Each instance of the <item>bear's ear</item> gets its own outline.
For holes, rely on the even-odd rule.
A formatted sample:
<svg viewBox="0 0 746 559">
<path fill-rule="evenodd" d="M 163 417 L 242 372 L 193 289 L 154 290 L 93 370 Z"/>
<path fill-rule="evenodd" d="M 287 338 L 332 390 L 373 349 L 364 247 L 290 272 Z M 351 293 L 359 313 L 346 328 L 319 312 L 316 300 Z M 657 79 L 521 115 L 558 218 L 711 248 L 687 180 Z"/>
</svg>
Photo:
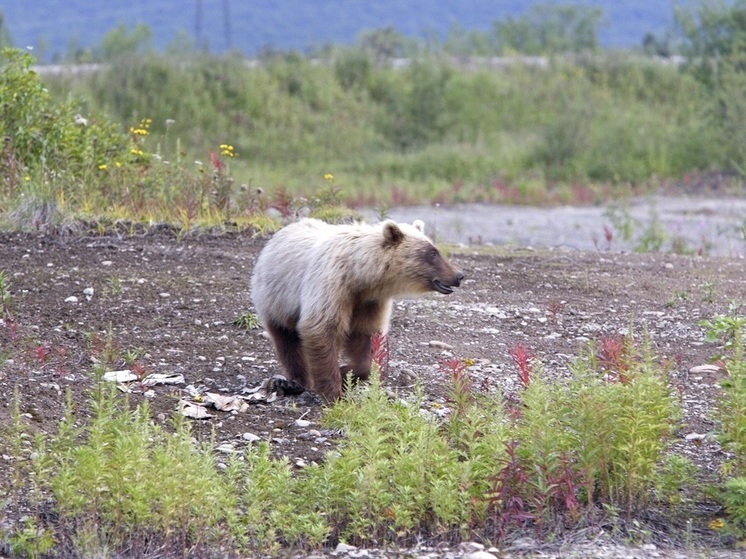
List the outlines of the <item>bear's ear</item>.
<svg viewBox="0 0 746 559">
<path fill-rule="evenodd" d="M 413 227 L 419 231 L 420 232 L 424 234 L 424 231 L 425 225 L 423 221 L 419 219 L 418 219 L 413 222 Z"/>
<path fill-rule="evenodd" d="M 402 242 L 404 238 L 404 234 L 396 222 L 389 220 L 384 223 L 383 231 L 384 239 L 384 246 L 395 246 Z"/>
</svg>

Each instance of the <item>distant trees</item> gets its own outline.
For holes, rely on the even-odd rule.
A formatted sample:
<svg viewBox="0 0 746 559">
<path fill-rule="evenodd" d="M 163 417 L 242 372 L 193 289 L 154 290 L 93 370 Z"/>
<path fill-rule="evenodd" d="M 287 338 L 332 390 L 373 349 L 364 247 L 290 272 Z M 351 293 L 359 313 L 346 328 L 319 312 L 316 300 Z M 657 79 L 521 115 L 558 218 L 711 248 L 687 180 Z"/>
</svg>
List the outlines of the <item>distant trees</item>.
<svg viewBox="0 0 746 559">
<path fill-rule="evenodd" d="M 604 14 L 602 8 L 583 5 L 560 5 L 538 4 L 528 9 L 522 16 L 508 18 L 494 23 L 491 32 L 468 32 L 459 26 L 454 26 L 444 44 L 445 50 L 451 54 L 462 55 L 501 55 L 515 53 L 526 55 L 542 55 L 572 53 L 595 51 L 599 49 L 598 33 L 603 21 Z"/>
<path fill-rule="evenodd" d="M 603 19 L 603 12 L 601 8 L 582 5 L 557 5 L 537 4 L 528 10 L 525 15 L 517 18 L 510 17 L 503 21 L 499 21 L 494 24 L 494 32 L 500 52 L 513 51 L 528 55 L 593 51 L 599 49 L 598 31 Z"/>
<path fill-rule="evenodd" d="M 676 8 L 676 22 L 684 41 L 683 47 L 684 53 L 693 58 L 709 58 L 722 59 L 746 51 L 746 0 L 736 0 L 732 2 L 727 2 L 723 0 L 698 0 L 694 5 Z"/>
<path fill-rule="evenodd" d="M 731 164 L 742 176 L 746 174 L 746 0 L 725 1 L 699 0 L 693 7 L 677 9 L 676 20 L 683 39 L 682 52 L 689 57 L 689 67 L 696 77 L 709 86 L 712 103 L 710 111 L 716 125 L 722 129 L 732 150 Z"/>
<path fill-rule="evenodd" d="M 153 33 L 151 28 L 147 25 L 140 23 L 131 31 L 123 24 L 121 24 L 106 34 L 99 49 L 99 58 L 103 60 L 110 60 L 118 57 L 144 53 L 153 49 L 152 45 Z"/>
<path fill-rule="evenodd" d="M 0 49 L 4 47 L 8 47 L 12 46 L 13 42 L 12 38 L 8 29 L 5 23 L 5 18 L 1 9 L 0 12 Z"/>
</svg>

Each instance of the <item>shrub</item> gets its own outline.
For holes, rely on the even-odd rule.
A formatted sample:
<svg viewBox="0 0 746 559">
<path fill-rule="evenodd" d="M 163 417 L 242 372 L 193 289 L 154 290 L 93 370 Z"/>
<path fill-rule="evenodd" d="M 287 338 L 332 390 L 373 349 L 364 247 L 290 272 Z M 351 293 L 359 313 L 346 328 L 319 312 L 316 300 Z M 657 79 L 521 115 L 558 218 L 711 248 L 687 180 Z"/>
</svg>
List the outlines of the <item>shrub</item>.
<svg viewBox="0 0 746 559">
<path fill-rule="evenodd" d="M 128 140 L 118 129 L 117 125 L 101 117 L 85 118 L 79 114 L 80 107 L 77 101 L 69 100 L 59 103 L 55 102 L 38 76 L 31 68 L 33 60 L 29 54 L 6 48 L 3 52 L 6 61 L 0 72 L 0 132 L 5 141 L 0 157 L 0 169 L 5 177 L 4 190 L 6 195 L 17 194 L 25 184 L 27 176 L 36 172 L 66 174 L 71 182 L 84 178 L 98 166 L 117 154 L 124 153 Z"/>
<path fill-rule="evenodd" d="M 224 477 L 219 474 L 212 454 L 193 442 L 188 424 L 183 420 L 177 420 L 173 434 L 151 423 L 149 408 L 146 403 L 130 410 L 126 403 L 116 401 L 116 388 L 100 387 L 93 401 L 93 417 L 90 424 L 82 430 L 86 440 L 81 444 L 73 437 L 62 437 L 52 449 L 51 458 L 57 463 L 50 481 L 59 514 L 58 536 L 68 545 L 91 554 L 104 548 L 143 550 L 155 543 L 177 549 L 202 549 L 231 539 L 227 527 L 236 511 L 235 497 Z M 69 412 L 61 432 L 73 432 L 74 415 Z"/>
<path fill-rule="evenodd" d="M 507 524 L 533 521 L 541 531 L 550 526 L 556 530 L 565 523 L 573 524 L 594 516 L 601 505 L 625 512 L 629 517 L 645 507 L 658 480 L 657 468 L 668 447 L 668 440 L 681 413 L 666 378 L 665 370 L 656 363 L 646 344 L 639 351 L 630 338 L 601 340 L 571 366 L 573 377 L 568 383 L 550 383 L 543 378 L 540 367 L 534 363 L 530 375 L 526 374 L 525 360 L 517 361 L 523 391 L 517 408 L 514 434 L 504 469 L 496 476 L 493 500 L 493 513 L 498 533 L 503 533 Z"/>
</svg>

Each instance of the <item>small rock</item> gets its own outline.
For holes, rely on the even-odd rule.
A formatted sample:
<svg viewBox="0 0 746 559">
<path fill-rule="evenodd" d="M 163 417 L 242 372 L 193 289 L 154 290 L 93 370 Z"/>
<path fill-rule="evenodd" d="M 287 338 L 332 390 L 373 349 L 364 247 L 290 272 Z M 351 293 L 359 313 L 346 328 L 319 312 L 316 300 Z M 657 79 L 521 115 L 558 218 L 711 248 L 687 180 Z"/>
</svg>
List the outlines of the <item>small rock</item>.
<svg viewBox="0 0 746 559">
<path fill-rule="evenodd" d="M 483 544 L 476 542 L 464 542 L 459 545 L 459 552 L 467 554 L 474 553 L 478 551 L 482 551 L 486 548 Z"/>
<path fill-rule="evenodd" d="M 65 299 L 66 304 L 67 303 L 78 303 L 78 298 L 75 296 L 70 296 Z"/>
<path fill-rule="evenodd" d="M 242 439 L 250 443 L 256 442 L 262 439 L 261 438 L 261 437 L 249 432 L 247 432 L 242 434 Z"/>
<path fill-rule="evenodd" d="M 340 553 L 349 553 L 349 552 L 357 550 L 357 547 L 355 546 L 350 545 L 346 544 L 340 542 L 336 547 L 333 553 L 337 554 Z"/>
<path fill-rule="evenodd" d="M 444 342 L 442 342 L 435 340 L 433 340 L 428 343 L 429 347 L 438 349 L 447 350 L 452 350 L 453 348 L 454 347 Z"/>
<path fill-rule="evenodd" d="M 536 540 L 530 537 L 521 537 L 513 541 L 510 547 L 511 550 L 528 550 L 536 548 L 537 544 Z"/>
<path fill-rule="evenodd" d="M 106 260 L 101 262 L 101 265 L 107 267 L 112 265 L 113 263 L 113 262 L 109 260 Z"/>
<path fill-rule="evenodd" d="M 230 454 L 235 452 L 235 450 L 232 444 L 230 443 L 224 443 L 220 445 L 219 445 L 216 450 L 221 453 Z"/>
<path fill-rule="evenodd" d="M 309 426 L 310 426 L 311 422 L 307 420 L 299 419 L 298 419 L 293 423 L 298 427 L 305 428 Z"/>
<path fill-rule="evenodd" d="M 689 369 L 689 374 L 699 374 L 716 373 L 722 370 L 720 366 L 713 364 L 702 364 L 704 365 L 695 366 Z"/>
<path fill-rule="evenodd" d="M 463 555 L 463 559 L 498 559 L 495 555 L 486 551 L 476 551 L 476 552 L 465 554 Z"/>
</svg>

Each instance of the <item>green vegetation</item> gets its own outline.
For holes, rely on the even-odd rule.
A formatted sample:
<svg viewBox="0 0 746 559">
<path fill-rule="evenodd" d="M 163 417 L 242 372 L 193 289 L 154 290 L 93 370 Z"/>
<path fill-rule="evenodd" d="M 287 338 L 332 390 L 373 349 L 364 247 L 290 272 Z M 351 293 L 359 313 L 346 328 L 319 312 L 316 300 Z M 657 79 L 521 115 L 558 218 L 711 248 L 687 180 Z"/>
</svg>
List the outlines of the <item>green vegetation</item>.
<svg viewBox="0 0 746 559">
<path fill-rule="evenodd" d="M 452 360 L 441 367 L 450 388 L 450 409 L 444 420 L 422 410 L 427 407 L 420 391 L 407 400 L 391 401 L 375 375 L 369 386 L 348 389 L 348 396 L 327 411 L 326 424 L 343 431 L 346 436 L 321 464 L 312 464 L 294 473 L 286 459 L 272 458 L 265 442 L 219 467 L 210 444 L 195 444 L 187 421 L 178 418 L 170 430 L 152 423 L 147 403 L 133 408 L 98 378 L 90 398 L 91 418 L 83 424 L 70 403 L 56 435 L 35 441 L 31 460 L 23 460 L 25 436 L 18 412 L 7 437 L 17 470 L 9 496 L 36 508 L 51 493 L 54 497 L 55 516 L 31 516 L 24 528 L 6 536 L 19 552 L 33 557 L 54 542 L 63 543 L 72 553 L 90 555 L 127 549 L 140 553 L 152 546 L 196 556 L 220 549 L 276 552 L 288 545 L 307 550 L 338 541 L 360 544 L 408 541 L 422 535 L 448 542 L 469 537 L 474 531 L 497 543 L 517 528 L 533 525 L 542 536 L 595 522 L 610 510 L 631 517 L 653 502 L 669 497 L 660 487 L 679 487 L 687 467 L 659 469 L 680 412 L 665 372 L 645 347 L 639 355 L 631 339 L 602 341 L 576 362 L 570 382 L 550 383 L 542 378 L 539 364 L 522 348 L 513 349 L 523 390 L 510 405 L 498 394 L 476 390 L 469 379 L 469 361 Z"/>
<path fill-rule="evenodd" d="M 490 33 L 467 35 L 455 29 L 442 43 L 416 44 L 390 29 L 364 34 L 356 47 L 323 49 L 312 57 L 268 52 L 255 66 L 236 56 L 219 57 L 190 50 L 187 55 L 153 52 L 148 28 L 114 29 L 95 52 L 103 68 L 90 74 L 40 77 L 31 70 L 31 56 L 8 50 L 0 74 L 0 97 L 14 100 L 1 106 L 0 129 L 6 139 L 0 158 L 4 178 L 0 193 L 5 221 L 19 227 L 64 226 L 69 218 L 172 222 L 185 232 L 209 224 L 257 224 L 262 231 L 276 226 L 265 219 L 269 207 L 285 215 L 299 210 L 325 186 L 320 178 L 332 171 L 340 180 L 338 200 L 349 205 L 403 204 L 416 202 L 477 201 L 538 204 L 595 202 L 656 188 L 670 180 L 712 171 L 740 175 L 746 164 L 744 133 L 742 29 L 738 2 L 732 7 L 703 6 L 679 13 L 680 44 L 699 62 L 679 67 L 642 55 L 600 52 L 596 38 L 601 16 L 595 10 L 567 7 L 527 13 L 523 18 L 498 23 Z M 548 54 L 546 68 L 516 63 L 495 69 L 486 57 L 463 63 L 449 55 L 507 55 L 513 53 Z M 390 57 L 405 55 L 409 63 L 393 65 Z M 731 188 L 741 188 L 736 177 Z"/>
<path fill-rule="evenodd" d="M 321 58 L 269 53 L 255 68 L 239 58 L 192 54 L 188 59 L 148 51 L 148 29 L 116 29 L 99 49 L 107 66 L 89 75 L 40 79 L 28 54 L 6 49 L 0 71 L 0 225 L 35 231 L 81 227 L 135 231 L 137 225 L 166 221 L 181 235 L 202 227 L 273 229 L 284 219 L 305 211 L 332 221 L 349 216 L 342 203 L 384 205 L 426 201 L 481 201 L 519 203 L 592 202 L 712 169 L 739 175 L 746 164 L 743 87 L 742 1 L 717 13 L 729 24 L 711 23 L 712 8 L 701 8 L 684 34 L 690 49 L 709 63 L 678 68 L 648 58 L 597 52 L 593 30 L 599 23 L 596 11 L 568 10 L 504 23 L 489 37 L 414 47 L 392 32 L 367 34 L 355 48 L 326 50 Z M 152 423 L 148 406 L 133 407 L 95 378 L 88 419 L 70 404 L 57 432 L 34 438 L 24 428 L 16 393 L 11 422 L 0 426 L 2 449 L 11 459 L 10 487 L 0 487 L 0 515 L 10 505 L 30 510 L 24 525 L 0 536 L 18 556 L 41 557 L 55 545 L 72 555 L 146 554 L 154 549 L 181 556 L 229 555 L 315 548 L 340 541 L 383 544 L 427 539 L 451 542 L 481 534 L 487 541 L 501 543 L 519 528 L 532 527 L 540 537 L 553 537 L 566 529 L 610 523 L 623 532 L 643 510 L 663 504 L 674 514 L 687 502 L 695 465 L 670 452 L 669 441 L 682 413 L 666 372 L 647 346 L 628 337 L 599 339 L 575 362 L 566 381 L 550 382 L 526 347 L 512 348 L 521 390 L 511 398 L 472 386 L 467 359 L 443 364 L 449 388 L 449 408 L 443 416 L 429 413 L 421 391 L 406 401 L 391 401 L 376 378 L 327 410 L 326 421 L 347 436 L 322 462 L 296 470 L 263 443 L 219 464 L 210 442 L 198 443 L 182 418 L 168 428 Z M 742 538 L 746 530 L 746 368 L 743 349 L 744 317 L 735 311 L 703 323 L 711 338 L 723 342 L 724 397 L 717 413 L 719 442 L 730 455 L 716 495 L 724 505 L 726 531 Z M 545 69 L 517 64 L 499 69 L 458 64 L 444 54 L 459 53 L 586 51 L 584 57 L 549 57 Z M 112 337 L 90 336 L 90 349 L 102 367 L 120 358 L 137 366 L 138 351 L 123 352 Z M 12 302 L 9 273 L 0 269 L 0 318 L 11 316 Z M 665 240 L 655 221 L 640 239 L 640 250 L 655 250 Z M 633 225 L 623 209 L 613 212 L 617 227 L 626 237 Z M 388 346 L 379 341 L 377 363 L 388 363 Z M 252 329 L 257 318 L 247 313 L 236 324 Z M 390 56 L 409 54 L 407 65 L 391 65 Z M 118 278 L 110 279 L 108 296 L 119 296 Z M 705 38 L 732 39 L 716 49 Z M 573 36 L 554 36 L 570 27 Z"/>
<path fill-rule="evenodd" d="M 746 335 L 746 317 L 738 313 L 739 305 L 733 303 L 730 315 L 719 315 L 701 323 L 706 330 L 708 340 L 722 343 L 724 352 L 720 360 L 725 370 L 726 376 L 721 382 L 723 397 L 718 403 L 717 418 L 719 422 L 718 437 L 729 458 L 724 467 L 724 472 L 728 477 L 717 494 L 729 517 L 724 525 L 726 531 L 742 539 L 746 536 L 746 353 L 744 349 L 744 339 Z"/>
</svg>

